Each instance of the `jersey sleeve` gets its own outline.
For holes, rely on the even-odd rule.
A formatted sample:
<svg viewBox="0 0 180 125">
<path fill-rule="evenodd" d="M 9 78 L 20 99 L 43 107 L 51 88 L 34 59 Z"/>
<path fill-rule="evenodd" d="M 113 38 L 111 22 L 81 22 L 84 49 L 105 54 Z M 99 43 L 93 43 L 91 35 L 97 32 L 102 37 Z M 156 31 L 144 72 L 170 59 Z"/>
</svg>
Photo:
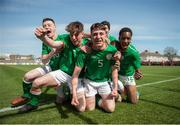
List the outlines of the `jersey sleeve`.
<svg viewBox="0 0 180 125">
<path fill-rule="evenodd" d="M 114 36 L 110 35 L 109 38 L 110 42 L 118 42 L 118 41 Z"/>
<path fill-rule="evenodd" d="M 80 51 L 77 57 L 76 64 L 76 66 L 83 68 L 85 66 L 86 54 L 84 52 Z"/>
<path fill-rule="evenodd" d="M 141 59 L 139 53 L 138 52 L 133 54 L 134 58 L 134 63 L 133 61 L 134 67 L 135 69 L 139 69 L 141 66 Z"/>
<path fill-rule="evenodd" d="M 42 53 L 40 54 L 45 55 L 49 53 L 48 48 L 48 46 L 47 45 L 43 43 L 42 46 Z"/>
</svg>

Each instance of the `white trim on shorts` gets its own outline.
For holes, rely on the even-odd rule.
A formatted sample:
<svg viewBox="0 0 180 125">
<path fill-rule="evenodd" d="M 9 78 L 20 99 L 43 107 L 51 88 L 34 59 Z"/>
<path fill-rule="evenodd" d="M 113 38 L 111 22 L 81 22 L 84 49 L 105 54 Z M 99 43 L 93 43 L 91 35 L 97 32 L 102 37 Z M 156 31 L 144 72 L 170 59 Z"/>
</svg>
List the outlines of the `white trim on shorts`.
<svg viewBox="0 0 180 125">
<path fill-rule="evenodd" d="M 58 70 L 50 72 L 50 74 L 56 81 L 60 86 L 62 82 L 63 83 L 67 83 L 69 87 L 71 92 L 72 92 L 72 86 L 71 81 L 72 77 L 66 73 L 61 70 Z M 77 92 L 81 92 L 85 90 L 84 89 L 83 83 L 81 78 L 78 78 L 78 81 Z"/>
<path fill-rule="evenodd" d="M 106 94 L 110 94 L 111 92 L 111 88 L 108 82 L 109 81 L 101 82 L 95 82 L 88 79 L 84 79 L 85 87 L 85 93 L 86 97 L 89 97 L 94 96 L 98 93 L 101 95 Z"/>
<path fill-rule="evenodd" d="M 136 85 L 135 78 L 134 80 L 134 75 L 130 76 L 125 76 L 119 75 L 119 79 L 125 86 L 128 85 Z"/>
<path fill-rule="evenodd" d="M 51 65 L 46 65 L 36 68 L 41 74 L 42 75 L 44 75 L 52 71 L 51 67 L 49 66 Z"/>
</svg>

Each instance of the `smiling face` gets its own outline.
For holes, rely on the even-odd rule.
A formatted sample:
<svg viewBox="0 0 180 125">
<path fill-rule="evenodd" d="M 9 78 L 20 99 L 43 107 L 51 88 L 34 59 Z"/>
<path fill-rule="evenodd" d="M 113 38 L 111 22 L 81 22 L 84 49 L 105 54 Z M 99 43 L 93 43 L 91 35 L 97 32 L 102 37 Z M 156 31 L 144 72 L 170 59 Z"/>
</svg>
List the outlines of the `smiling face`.
<svg viewBox="0 0 180 125">
<path fill-rule="evenodd" d="M 132 36 L 130 32 L 122 32 L 120 36 L 119 35 L 119 39 L 122 50 L 126 50 L 131 42 L 131 40 Z"/>
<path fill-rule="evenodd" d="M 55 39 L 56 35 L 56 27 L 54 23 L 54 22 L 51 21 L 51 20 L 47 20 L 43 22 L 43 25 L 42 23 L 44 30 L 45 28 L 47 32 L 47 36 L 50 38 Z"/>
<path fill-rule="evenodd" d="M 100 49 L 104 49 L 105 46 L 106 48 L 106 44 L 105 39 L 107 38 L 107 34 L 105 30 L 97 29 L 96 31 L 96 29 L 92 31 L 92 35 L 91 38 L 93 42 L 93 46 L 96 48 L 102 50 Z"/>
</svg>

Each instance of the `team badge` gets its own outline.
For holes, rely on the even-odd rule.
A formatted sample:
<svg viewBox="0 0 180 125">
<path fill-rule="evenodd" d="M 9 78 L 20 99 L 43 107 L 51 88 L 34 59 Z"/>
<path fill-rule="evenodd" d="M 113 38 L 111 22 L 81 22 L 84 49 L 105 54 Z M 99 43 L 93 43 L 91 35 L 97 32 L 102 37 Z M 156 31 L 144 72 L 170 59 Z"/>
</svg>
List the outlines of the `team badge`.
<svg viewBox="0 0 180 125">
<path fill-rule="evenodd" d="M 111 60 L 112 56 L 112 54 L 107 54 L 106 57 L 107 60 Z"/>
</svg>

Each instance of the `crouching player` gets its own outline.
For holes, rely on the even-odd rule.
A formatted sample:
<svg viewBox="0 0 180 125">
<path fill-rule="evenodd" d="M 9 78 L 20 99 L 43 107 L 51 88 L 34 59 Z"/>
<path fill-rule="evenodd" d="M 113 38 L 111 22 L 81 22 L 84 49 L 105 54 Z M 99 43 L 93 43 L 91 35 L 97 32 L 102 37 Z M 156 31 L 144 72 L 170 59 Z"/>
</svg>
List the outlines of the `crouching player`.
<svg viewBox="0 0 180 125">
<path fill-rule="evenodd" d="M 107 44 L 106 40 L 107 38 L 107 33 L 103 24 L 99 23 L 96 23 L 91 26 L 91 29 L 92 50 L 90 53 L 85 53 L 83 52 L 79 54 L 73 74 L 72 79 L 72 85 L 73 93 L 71 104 L 76 106 L 77 105 L 82 102 L 78 102 L 77 93 L 78 77 L 83 67 L 86 67 L 85 77 L 84 81 L 85 85 L 86 107 L 86 110 L 90 111 L 95 109 L 96 102 L 95 95 L 98 94 L 100 95 L 102 99 L 100 99 L 98 103 L 100 107 L 101 108 L 105 110 L 107 112 L 114 112 L 115 108 L 115 102 L 114 98 L 117 94 L 118 71 L 118 69 L 114 67 L 115 62 L 116 61 L 112 60 L 112 56 L 117 52 L 117 50 L 114 46 Z M 110 72 L 112 72 L 112 77 L 114 85 L 114 88 L 111 90 L 110 84 L 108 83 L 111 77 L 109 75 Z"/>
<path fill-rule="evenodd" d="M 45 44 L 43 44 L 42 47 L 42 61 L 44 65 L 45 66 L 39 67 L 28 72 L 24 75 L 23 82 L 23 95 L 12 100 L 11 104 L 13 105 L 11 106 L 17 106 L 25 104 L 31 99 L 31 95 L 30 90 L 32 86 L 32 83 L 35 79 L 40 77 L 54 70 L 58 69 L 59 65 L 59 55 L 57 49 L 54 49 L 55 51 L 50 47 Z M 42 26 L 44 27 L 39 28 L 44 30 L 47 32 L 44 32 L 49 38 L 55 41 L 59 41 L 60 37 L 60 35 L 57 35 L 56 30 L 56 26 L 54 20 L 50 18 L 44 18 L 42 22 Z M 35 31 L 35 34 L 43 34 L 39 32 L 38 32 L 37 28 Z M 32 109 L 37 107 L 35 106 Z M 35 105 L 35 102 L 34 103 Z"/>
</svg>

